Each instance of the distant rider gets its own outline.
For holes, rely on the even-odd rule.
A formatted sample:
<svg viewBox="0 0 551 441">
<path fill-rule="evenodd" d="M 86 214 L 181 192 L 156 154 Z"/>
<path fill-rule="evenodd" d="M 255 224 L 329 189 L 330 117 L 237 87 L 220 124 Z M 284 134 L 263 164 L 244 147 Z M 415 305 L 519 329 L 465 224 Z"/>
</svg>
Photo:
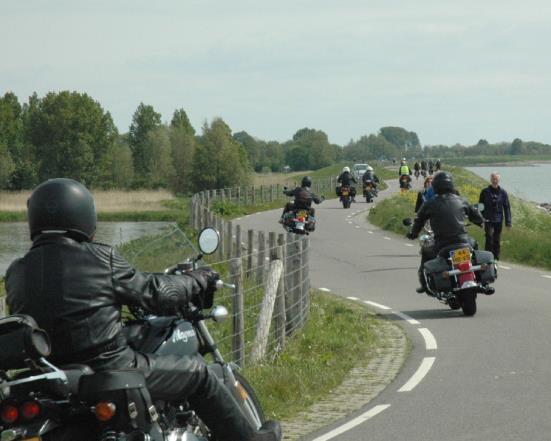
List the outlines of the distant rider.
<svg viewBox="0 0 551 441">
<path fill-rule="evenodd" d="M 468 236 L 464 221 L 467 217 L 470 221 L 479 226 L 483 225 L 484 220 L 481 214 L 464 199 L 454 193 L 453 176 L 448 172 L 442 171 L 433 176 L 432 187 L 436 196 L 421 205 L 414 222 L 411 232 L 407 233 L 407 238 L 412 240 L 417 237 L 428 220 L 434 233 L 435 246 L 433 252 L 423 253 L 418 273 L 421 285 L 416 291 L 421 293 L 426 291 L 426 282 L 423 275 L 423 267 L 425 262 L 436 257 L 440 249 L 447 246 L 460 243 L 468 243 L 474 246 L 472 239 Z"/>
<path fill-rule="evenodd" d="M 350 194 L 353 202 L 355 202 L 356 189 L 352 184 L 352 183 L 356 183 L 357 185 L 357 181 L 350 172 L 350 168 L 348 166 L 344 166 L 342 173 L 339 176 L 337 180 L 338 183 L 341 183 L 341 186 L 345 186 L 350 188 Z M 340 196 L 340 194 L 337 195 Z"/>
<path fill-rule="evenodd" d="M 407 188 L 407 184 L 405 187 L 402 183 L 402 177 L 404 176 L 408 176 L 408 181 L 411 181 L 411 177 L 412 173 L 411 170 L 407 164 L 405 159 L 404 157 L 401 161 L 401 165 L 400 165 L 398 173 L 399 175 L 399 180 L 400 188 Z"/>
<path fill-rule="evenodd" d="M 310 176 L 305 176 L 301 182 L 301 186 L 290 190 L 285 189 L 284 192 L 287 196 L 294 197 L 294 201 L 288 202 L 285 206 L 281 217 L 278 223 L 283 223 L 285 214 L 297 209 L 303 209 L 308 210 L 311 220 L 315 220 L 315 208 L 312 207 L 312 202 L 319 204 L 325 199 L 323 197 L 319 197 L 311 191 L 312 182 Z"/>
<path fill-rule="evenodd" d="M 428 165 L 429 173 L 431 176 L 434 172 L 434 164 L 432 160 L 429 160 Z"/>
<path fill-rule="evenodd" d="M 374 169 L 370 166 L 368 166 L 365 173 L 364 173 L 362 177 L 362 181 L 364 185 L 369 182 L 372 182 L 373 188 L 377 193 L 377 188 L 380 181 L 376 174 L 374 173 Z"/>
<path fill-rule="evenodd" d="M 418 161 L 417 160 L 414 164 L 414 174 L 417 180 L 419 178 L 420 172 L 420 165 Z"/>
<path fill-rule="evenodd" d="M 427 162 L 424 160 L 422 160 L 421 163 L 421 174 L 425 177 L 427 173 Z"/>
<path fill-rule="evenodd" d="M 436 171 L 440 171 L 442 166 L 441 161 L 442 160 L 438 159 L 435 164 L 435 167 Z"/>
</svg>

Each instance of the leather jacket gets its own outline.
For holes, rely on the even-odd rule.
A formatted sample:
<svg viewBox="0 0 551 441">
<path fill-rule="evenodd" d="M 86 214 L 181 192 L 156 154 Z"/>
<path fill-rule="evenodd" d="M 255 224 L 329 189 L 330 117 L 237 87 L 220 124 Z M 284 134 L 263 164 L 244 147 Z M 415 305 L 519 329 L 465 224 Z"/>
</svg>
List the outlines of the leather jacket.
<svg viewBox="0 0 551 441">
<path fill-rule="evenodd" d="M 340 183 L 344 186 L 351 186 L 353 182 L 354 183 L 358 183 L 357 182 L 353 175 L 349 172 L 342 172 L 336 181 Z"/>
<path fill-rule="evenodd" d="M 178 276 L 138 272 L 111 247 L 103 244 L 77 241 L 63 235 L 41 235 L 34 242 L 28 253 L 11 264 L 6 274 L 7 301 L 12 314 L 21 313 L 31 315 L 50 336 L 52 347 L 51 360 L 58 363 L 86 363 L 93 366 L 106 365 L 113 367 L 133 367 L 135 363 L 135 353 L 127 344 L 122 332 L 121 312 L 123 305 L 134 305 L 149 313 L 160 315 L 173 315 L 176 311 L 198 297 L 207 287 L 207 280 L 199 274 Z"/>
<path fill-rule="evenodd" d="M 464 199 L 452 193 L 439 194 L 422 204 L 414 221 L 411 233 L 412 238 L 417 237 L 427 220 L 430 220 L 430 224 L 434 233 L 435 244 L 437 249 L 457 243 L 463 243 L 469 240 L 464 222 L 465 218 L 478 225 L 482 225 L 484 220 L 481 214 L 476 210 Z"/>
<path fill-rule="evenodd" d="M 313 193 L 309 187 L 296 187 L 295 189 L 289 190 L 285 190 L 284 192 L 287 196 L 294 197 L 294 207 L 307 209 L 311 208 L 313 202 L 319 205 L 322 201 L 317 195 Z"/>
</svg>

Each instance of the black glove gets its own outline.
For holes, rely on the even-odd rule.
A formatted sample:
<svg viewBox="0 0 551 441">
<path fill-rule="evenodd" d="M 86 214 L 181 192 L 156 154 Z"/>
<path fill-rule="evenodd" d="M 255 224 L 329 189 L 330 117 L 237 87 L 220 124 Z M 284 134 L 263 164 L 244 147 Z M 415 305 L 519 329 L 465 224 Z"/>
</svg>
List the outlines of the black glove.
<svg viewBox="0 0 551 441">
<path fill-rule="evenodd" d="M 413 240 L 417 237 L 414 235 L 413 234 L 411 231 L 406 234 L 406 238 L 411 239 L 409 240 Z"/>
<path fill-rule="evenodd" d="M 216 290 L 216 283 L 219 278 L 219 273 L 208 267 L 202 267 L 188 273 L 191 276 L 197 281 L 201 288 L 201 292 L 198 293 L 192 301 L 195 305 L 202 309 L 212 308 L 213 304 L 214 293 Z"/>
</svg>

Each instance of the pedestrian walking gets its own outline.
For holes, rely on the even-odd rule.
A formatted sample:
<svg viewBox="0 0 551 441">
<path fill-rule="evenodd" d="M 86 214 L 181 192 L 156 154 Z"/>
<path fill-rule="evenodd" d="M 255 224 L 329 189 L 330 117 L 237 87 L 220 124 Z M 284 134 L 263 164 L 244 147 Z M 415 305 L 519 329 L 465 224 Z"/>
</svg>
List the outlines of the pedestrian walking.
<svg viewBox="0 0 551 441">
<path fill-rule="evenodd" d="M 500 246 L 501 234 L 504 220 L 507 228 L 510 228 L 512 224 L 510 205 L 507 193 L 500 185 L 500 175 L 496 172 L 491 174 L 489 186 L 480 192 L 479 202 L 484 204 L 484 209 L 482 213 L 485 220 L 485 250 L 492 252 L 497 261 L 500 257 Z"/>
</svg>

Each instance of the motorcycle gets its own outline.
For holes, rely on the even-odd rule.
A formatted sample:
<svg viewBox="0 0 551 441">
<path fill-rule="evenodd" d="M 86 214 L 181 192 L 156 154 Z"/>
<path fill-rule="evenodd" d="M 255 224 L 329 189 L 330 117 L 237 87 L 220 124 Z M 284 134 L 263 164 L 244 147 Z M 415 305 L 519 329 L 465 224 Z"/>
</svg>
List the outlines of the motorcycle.
<svg viewBox="0 0 551 441">
<path fill-rule="evenodd" d="M 309 209 L 294 209 L 284 215 L 282 224 L 284 229 L 289 232 L 301 235 L 307 235 L 315 230 L 316 221 L 315 217 L 310 215 Z"/>
<path fill-rule="evenodd" d="M 433 232 L 429 225 L 425 225 L 423 234 L 419 235 L 420 249 L 419 254 L 428 257 L 423 267 L 423 276 L 425 280 L 428 295 L 436 298 L 454 310 L 461 309 L 466 317 L 475 315 L 477 308 L 477 294 L 492 295 L 496 290 L 490 286 L 497 278 L 497 267 L 492 253 L 477 249 L 476 241 L 472 240 L 468 243 L 458 243 L 443 248 L 436 254 L 434 249 L 435 245 Z M 409 218 L 403 220 L 404 226 L 411 226 L 413 221 Z"/>
<path fill-rule="evenodd" d="M 350 208 L 352 200 L 352 188 L 348 186 L 342 185 L 340 188 L 340 192 L 339 199 L 345 209 Z"/>
<path fill-rule="evenodd" d="M 399 181 L 401 192 L 405 192 L 409 190 L 411 187 L 411 176 L 404 174 L 406 175 L 401 175 Z"/>
<path fill-rule="evenodd" d="M 363 194 L 366 199 L 366 202 L 369 203 L 373 202 L 374 197 L 378 196 L 377 195 L 377 190 L 373 181 L 369 180 L 363 182 Z"/>
<path fill-rule="evenodd" d="M 421 174 L 424 180 L 427 176 L 427 171 L 423 169 L 421 170 Z"/>
<path fill-rule="evenodd" d="M 137 370 L 122 370 L 94 372 L 90 367 L 83 365 L 56 366 L 47 360 L 50 350 L 48 334 L 39 328 L 31 316 L 13 315 L 0 320 L 0 429 L 2 441 L 68 441 L 72 440 L 97 441 L 213 441 L 212 434 L 185 400 L 153 402 L 146 387 L 143 373 Z M 163 355 L 211 355 L 213 360 L 208 366 L 231 392 L 254 427 L 260 428 L 265 419 L 263 410 L 253 388 L 239 372 L 237 366 L 225 361 L 207 327 L 205 320 L 224 321 L 228 316 L 228 310 L 222 306 L 213 307 L 208 313 L 190 304 L 186 310 L 174 317 L 160 317 L 148 315 L 137 309 L 130 309 L 135 318 L 125 324 L 123 331 L 130 346 L 137 350 Z M 203 255 L 215 253 L 221 238 L 215 229 L 207 228 L 198 235 L 201 255 L 164 270 L 168 274 L 181 274 L 196 268 Z M 217 289 L 235 287 L 218 280 L 216 284 Z"/>
<path fill-rule="evenodd" d="M 415 170 L 414 173 L 416 180 L 418 180 L 420 175 L 420 171 L 419 170 Z"/>
</svg>

